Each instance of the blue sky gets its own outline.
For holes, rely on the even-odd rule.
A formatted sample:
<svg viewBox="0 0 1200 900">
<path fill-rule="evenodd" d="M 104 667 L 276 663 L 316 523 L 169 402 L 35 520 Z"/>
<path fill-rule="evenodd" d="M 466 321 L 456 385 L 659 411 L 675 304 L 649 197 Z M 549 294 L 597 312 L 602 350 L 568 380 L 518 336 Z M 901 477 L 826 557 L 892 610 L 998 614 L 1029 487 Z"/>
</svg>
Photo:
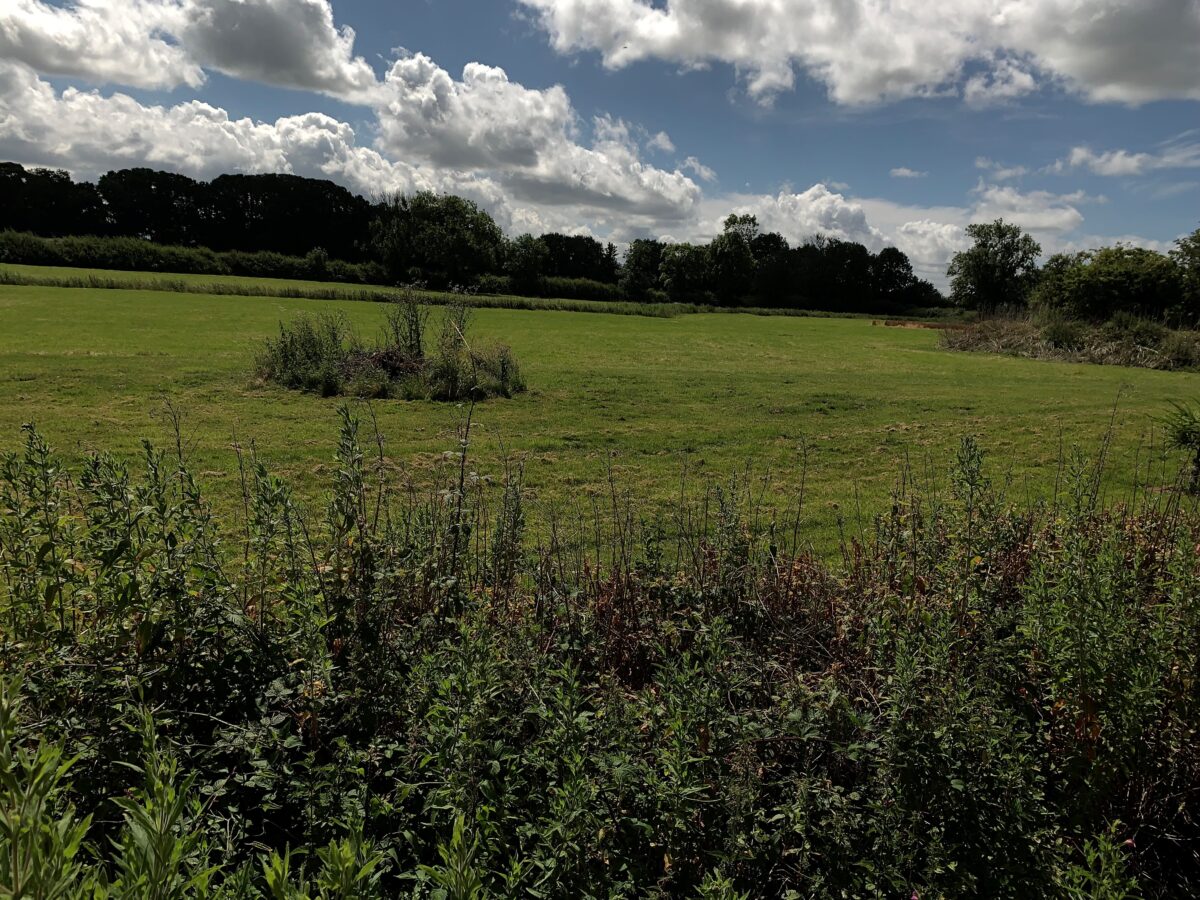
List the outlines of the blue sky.
<svg viewBox="0 0 1200 900">
<path fill-rule="evenodd" d="M 208 178 L 222 171 L 284 171 L 331 178 L 367 194 L 426 188 L 465 194 L 488 208 L 507 231 L 580 230 L 620 241 L 642 236 L 705 240 L 730 210 L 749 211 L 794 241 L 818 231 L 907 251 L 923 273 L 938 280 L 970 221 L 1002 216 L 1030 228 L 1049 252 L 1124 240 L 1162 248 L 1200 223 L 1200 0 L 517 0 L 380 3 L 361 0 L 106 0 L 82 3 L 11 0 L 0 11 L 0 157 L 68 168 L 83 178 L 126 165 L 150 165 Z"/>
</svg>

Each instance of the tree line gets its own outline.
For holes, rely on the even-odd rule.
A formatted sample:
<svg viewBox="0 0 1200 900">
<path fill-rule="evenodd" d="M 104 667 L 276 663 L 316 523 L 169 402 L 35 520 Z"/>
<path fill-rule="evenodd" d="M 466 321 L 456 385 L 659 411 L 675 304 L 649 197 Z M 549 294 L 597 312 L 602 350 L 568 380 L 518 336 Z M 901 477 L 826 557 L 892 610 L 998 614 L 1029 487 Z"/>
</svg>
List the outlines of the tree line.
<svg viewBox="0 0 1200 900">
<path fill-rule="evenodd" d="M 109 243 L 74 242 L 65 256 L 62 246 L 8 238 L 0 248 L 6 261 L 118 268 L 185 266 L 189 270 L 275 275 L 472 288 L 487 292 L 602 300 L 645 300 L 892 313 L 941 306 L 946 302 L 933 285 L 915 275 L 908 257 L 892 246 L 875 253 L 861 244 L 818 235 L 793 246 L 780 233 L 763 231 L 753 215 L 730 215 L 721 234 L 705 245 L 635 239 L 622 255 L 614 244 L 590 236 L 553 233 L 507 238 L 490 215 L 473 202 L 458 196 L 425 192 L 369 200 L 329 181 L 284 174 L 222 175 L 206 182 L 175 173 L 136 168 L 108 172 L 94 183 L 74 181 L 67 172 L 0 162 L 0 230 L 53 238 L 89 236 Z M 154 246 L 135 249 L 133 242 L 214 252 L 225 257 L 194 259 L 179 251 L 156 262 Z"/>
<path fill-rule="evenodd" d="M 967 233 L 973 242 L 970 248 L 954 256 L 948 269 L 952 300 L 956 305 L 988 315 L 1028 311 L 1043 316 L 1059 316 L 1070 320 L 1105 322 L 1118 315 L 1154 320 L 1185 327 L 1200 326 L 1200 229 L 1176 241 L 1169 253 L 1123 244 L 1085 251 L 1053 254 L 1041 265 L 1042 246 L 1017 225 L 998 220 L 968 226 Z"/>
</svg>

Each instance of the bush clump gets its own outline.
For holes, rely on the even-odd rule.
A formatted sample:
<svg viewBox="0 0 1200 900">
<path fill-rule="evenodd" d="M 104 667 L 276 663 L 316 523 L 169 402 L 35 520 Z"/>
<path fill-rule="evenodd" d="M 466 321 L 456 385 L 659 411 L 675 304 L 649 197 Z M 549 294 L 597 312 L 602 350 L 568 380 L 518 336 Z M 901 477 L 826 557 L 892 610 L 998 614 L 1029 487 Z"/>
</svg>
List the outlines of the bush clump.
<svg viewBox="0 0 1200 900">
<path fill-rule="evenodd" d="M 527 389 L 515 357 L 505 344 L 473 343 L 468 336 L 471 314 L 469 306 L 458 301 L 444 307 L 440 334 L 430 354 L 425 349 L 425 335 L 429 314 L 409 291 L 389 306 L 380 340 L 370 348 L 361 341 L 343 315 L 299 316 L 290 323 L 281 323 L 278 336 L 264 340 L 255 365 L 259 378 L 292 389 L 316 393 L 326 397 L 346 395 L 368 398 L 426 399 L 449 401 L 513 396 Z"/>
</svg>

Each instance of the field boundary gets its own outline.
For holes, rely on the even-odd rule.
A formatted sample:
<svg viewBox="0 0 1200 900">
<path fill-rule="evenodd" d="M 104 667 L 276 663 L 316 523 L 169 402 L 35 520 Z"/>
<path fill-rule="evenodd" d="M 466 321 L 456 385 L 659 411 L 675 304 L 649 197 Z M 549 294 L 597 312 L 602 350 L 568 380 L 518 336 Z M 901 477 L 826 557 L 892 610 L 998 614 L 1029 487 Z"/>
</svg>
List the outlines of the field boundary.
<svg viewBox="0 0 1200 900">
<path fill-rule="evenodd" d="M 0 285 L 23 287 L 52 287 L 72 289 L 132 290 L 209 295 L 368 302 L 393 302 L 405 287 L 332 285 L 325 287 L 281 283 L 277 285 L 261 283 L 269 279 L 260 279 L 252 283 L 239 283 L 226 276 L 190 275 L 186 278 L 166 273 L 129 272 L 118 275 L 66 274 L 59 270 L 33 273 L 16 269 L 10 264 L 0 264 Z M 664 318 L 696 314 L 736 314 L 806 318 L 871 319 L 873 314 L 782 308 L 746 307 L 725 307 L 678 303 L 649 303 L 525 297 L 511 295 L 471 294 L 468 300 L 473 307 L 518 310 L 571 312 Z M 426 305 L 443 305 L 462 300 L 464 295 L 416 288 L 415 292 Z M 927 317 L 913 317 L 903 321 L 925 321 Z M 20 269 L 38 269 L 32 265 Z"/>
</svg>

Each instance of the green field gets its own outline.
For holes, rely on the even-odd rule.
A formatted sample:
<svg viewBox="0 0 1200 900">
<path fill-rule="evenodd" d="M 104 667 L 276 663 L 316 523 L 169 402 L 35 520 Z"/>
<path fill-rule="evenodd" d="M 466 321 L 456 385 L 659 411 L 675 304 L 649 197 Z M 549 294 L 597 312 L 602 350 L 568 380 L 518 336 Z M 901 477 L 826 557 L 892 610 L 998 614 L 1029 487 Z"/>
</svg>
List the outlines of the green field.
<svg viewBox="0 0 1200 900">
<path fill-rule="evenodd" d="M 620 491 L 670 507 L 685 465 L 697 480 L 749 470 L 755 477 L 771 474 L 780 498 L 799 495 L 802 446 L 808 446 L 805 506 L 811 540 L 827 548 L 836 534 L 836 503 L 851 520 L 877 512 L 886 501 L 907 458 L 915 468 L 944 472 L 962 435 L 976 435 L 989 453 L 994 474 L 1011 476 L 1020 495 L 1049 493 L 1055 482 L 1063 445 L 1095 452 L 1116 409 L 1113 451 L 1106 475 L 1111 490 L 1128 490 L 1138 463 L 1162 463 L 1153 421 L 1174 402 L 1200 394 L 1200 375 L 1051 363 L 941 351 L 935 330 L 887 327 L 870 320 L 696 315 L 661 318 L 483 308 L 476 315 L 476 333 L 511 344 L 532 389 L 518 399 L 491 401 L 477 407 L 473 454 L 480 472 L 498 473 L 505 455 L 526 460 L 527 481 L 538 500 L 558 504 L 610 494 L 610 465 Z M 20 424 L 33 421 L 68 458 L 99 448 L 134 455 L 143 436 L 165 444 L 170 434 L 161 412 L 167 398 L 183 411 L 193 468 L 219 506 L 233 503 L 239 492 L 232 442 L 254 443 L 271 468 L 293 480 L 301 497 L 315 498 L 323 487 L 336 436 L 336 409 L 340 402 L 255 384 L 251 368 L 257 342 L 300 311 L 344 313 L 369 338 L 384 318 L 381 305 L 355 302 L 0 285 L 0 447 L 15 447 Z M 453 449 L 461 408 L 427 402 L 380 401 L 373 405 L 391 457 L 418 474 Z"/>
</svg>

